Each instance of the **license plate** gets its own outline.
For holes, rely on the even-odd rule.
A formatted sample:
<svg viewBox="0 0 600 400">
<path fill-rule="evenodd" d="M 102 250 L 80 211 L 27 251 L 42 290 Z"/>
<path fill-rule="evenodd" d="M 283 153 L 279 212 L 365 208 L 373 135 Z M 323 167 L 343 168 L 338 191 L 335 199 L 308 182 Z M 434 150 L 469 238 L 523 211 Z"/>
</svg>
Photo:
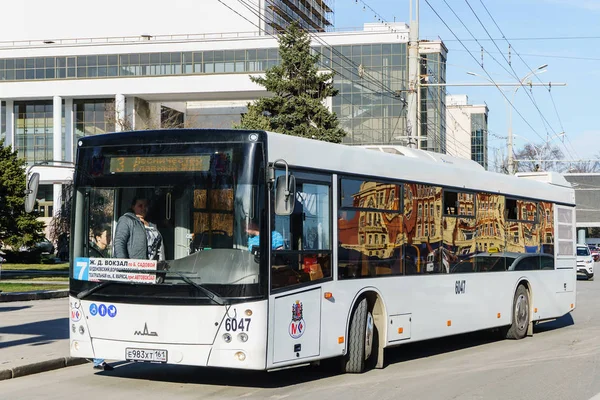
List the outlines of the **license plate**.
<svg viewBox="0 0 600 400">
<path fill-rule="evenodd" d="M 125 360 L 130 361 L 154 362 L 167 363 L 167 350 L 149 349 L 130 348 L 126 348 Z"/>
</svg>

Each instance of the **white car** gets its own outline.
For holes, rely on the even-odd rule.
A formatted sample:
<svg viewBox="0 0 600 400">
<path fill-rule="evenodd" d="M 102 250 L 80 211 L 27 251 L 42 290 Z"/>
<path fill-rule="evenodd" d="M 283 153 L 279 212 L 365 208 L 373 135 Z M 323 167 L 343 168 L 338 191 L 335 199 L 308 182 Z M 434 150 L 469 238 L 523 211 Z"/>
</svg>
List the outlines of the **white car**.
<svg viewBox="0 0 600 400">
<path fill-rule="evenodd" d="M 577 245 L 577 271 L 578 275 L 585 276 L 588 280 L 593 279 L 594 273 L 593 268 L 594 262 L 590 251 L 587 245 Z"/>
</svg>

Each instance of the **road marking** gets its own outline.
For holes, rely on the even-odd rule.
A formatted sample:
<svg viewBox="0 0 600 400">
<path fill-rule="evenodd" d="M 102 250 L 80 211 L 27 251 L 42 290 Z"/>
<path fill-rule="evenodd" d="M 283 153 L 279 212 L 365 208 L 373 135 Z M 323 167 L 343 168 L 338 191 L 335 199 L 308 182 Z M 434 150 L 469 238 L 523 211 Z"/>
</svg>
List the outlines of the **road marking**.
<svg viewBox="0 0 600 400">
<path fill-rule="evenodd" d="M 597 394 L 588 400 L 600 400 L 600 393 Z"/>
</svg>

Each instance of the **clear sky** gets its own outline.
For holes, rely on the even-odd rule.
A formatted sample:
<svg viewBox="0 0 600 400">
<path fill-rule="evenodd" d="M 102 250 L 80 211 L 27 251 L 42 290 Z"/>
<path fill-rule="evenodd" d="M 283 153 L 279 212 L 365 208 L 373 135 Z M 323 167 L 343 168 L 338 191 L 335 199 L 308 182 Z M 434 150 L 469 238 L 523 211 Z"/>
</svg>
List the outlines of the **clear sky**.
<svg viewBox="0 0 600 400">
<path fill-rule="evenodd" d="M 598 101 L 600 85 L 600 53 L 596 50 L 600 42 L 600 0 L 427 0 L 420 0 L 420 39 L 442 39 L 448 49 L 447 83 L 485 82 L 484 78 L 467 75 L 468 70 L 487 78 L 486 70 L 495 82 L 515 82 L 543 64 L 548 64 L 545 72 L 533 77 L 531 82 L 565 82 L 567 87 L 553 87 L 550 92 L 545 87 L 533 87 L 529 97 L 522 87 L 515 93 L 513 104 L 523 118 L 513 109 L 512 114 L 515 150 L 529 142 L 540 147 L 549 138 L 553 145 L 559 146 L 567 159 L 586 159 L 600 157 L 600 127 L 598 123 L 600 112 Z M 409 0 L 335 0 L 335 28 L 360 27 L 367 22 L 378 22 L 379 17 L 386 21 L 409 22 Z M 489 156 L 491 164 L 498 149 L 506 154 L 506 139 L 508 128 L 508 107 L 504 97 L 496 87 L 448 87 L 448 94 L 468 94 L 470 104 L 487 104 L 489 108 Z M 510 59 L 513 71 L 504 57 L 508 58 L 508 44 L 500 31 L 501 30 L 513 49 Z M 512 101 L 514 89 L 506 87 L 504 92 Z M 484 49 L 483 70 L 480 64 L 482 45 Z M 563 143 L 558 134 L 563 131 L 567 133 Z M 531 99 L 535 100 L 542 116 Z M 490 40 L 486 29 L 495 41 Z M 475 58 L 471 57 L 464 44 Z"/>
</svg>

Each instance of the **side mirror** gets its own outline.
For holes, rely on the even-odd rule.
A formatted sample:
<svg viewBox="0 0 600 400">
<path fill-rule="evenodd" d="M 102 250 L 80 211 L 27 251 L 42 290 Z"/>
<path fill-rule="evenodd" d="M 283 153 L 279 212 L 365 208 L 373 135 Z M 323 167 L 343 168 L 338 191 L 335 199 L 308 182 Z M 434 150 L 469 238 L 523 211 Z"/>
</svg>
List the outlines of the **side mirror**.
<svg viewBox="0 0 600 400">
<path fill-rule="evenodd" d="M 32 212 L 34 208 L 37 196 L 39 184 L 40 174 L 36 172 L 31 174 L 25 192 L 25 210 L 28 214 Z"/>
<path fill-rule="evenodd" d="M 277 176 L 275 191 L 275 214 L 282 216 L 291 215 L 294 209 L 296 189 L 295 178 L 293 175 Z"/>
</svg>

